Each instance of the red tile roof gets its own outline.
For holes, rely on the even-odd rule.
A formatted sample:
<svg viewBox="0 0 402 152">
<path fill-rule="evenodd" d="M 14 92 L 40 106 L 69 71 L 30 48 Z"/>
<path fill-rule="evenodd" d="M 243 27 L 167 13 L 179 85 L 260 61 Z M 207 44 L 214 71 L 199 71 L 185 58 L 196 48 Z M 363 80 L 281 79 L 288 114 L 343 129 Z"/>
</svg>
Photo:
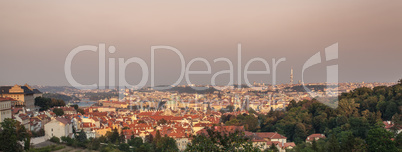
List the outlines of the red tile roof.
<svg viewBox="0 0 402 152">
<path fill-rule="evenodd" d="M 286 139 L 288 138 L 284 136 L 275 132 L 257 132 L 256 135 L 261 138 L 276 139 Z"/>
<path fill-rule="evenodd" d="M 294 142 L 284 143 L 280 142 L 275 145 L 278 145 L 280 148 L 285 149 L 291 147 L 295 147 L 296 146 Z"/>
<path fill-rule="evenodd" d="M 70 122 L 72 121 L 65 118 L 60 117 L 56 117 L 55 119 L 60 122 L 64 124 L 64 125 L 72 123 Z"/>
<path fill-rule="evenodd" d="M 390 121 L 383 121 L 384 126 L 385 124 L 384 128 L 387 129 L 392 129 L 390 128 L 394 127 L 394 123 Z M 398 128 L 402 128 L 402 127 L 400 127 Z"/>
<path fill-rule="evenodd" d="M 5 97 L 7 98 L 0 97 L 0 102 L 3 101 L 16 101 L 16 100 L 10 97 Z"/>
<path fill-rule="evenodd" d="M 325 138 L 327 137 L 323 134 L 313 134 L 309 135 L 306 139 L 306 141 L 310 141 L 317 140 L 316 138 L 320 139 Z"/>
</svg>

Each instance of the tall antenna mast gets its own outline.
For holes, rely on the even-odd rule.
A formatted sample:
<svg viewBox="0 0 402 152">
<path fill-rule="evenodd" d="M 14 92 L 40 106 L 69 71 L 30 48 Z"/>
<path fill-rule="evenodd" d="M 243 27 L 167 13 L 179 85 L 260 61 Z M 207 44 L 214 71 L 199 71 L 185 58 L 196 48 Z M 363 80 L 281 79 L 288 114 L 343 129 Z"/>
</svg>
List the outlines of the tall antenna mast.
<svg viewBox="0 0 402 152">
<path fill-rule="evenodd" d="M 290 79 L 290 83 L 292 86 L 293 82 L 293 67 L 291 67 Z"/>
</svg>

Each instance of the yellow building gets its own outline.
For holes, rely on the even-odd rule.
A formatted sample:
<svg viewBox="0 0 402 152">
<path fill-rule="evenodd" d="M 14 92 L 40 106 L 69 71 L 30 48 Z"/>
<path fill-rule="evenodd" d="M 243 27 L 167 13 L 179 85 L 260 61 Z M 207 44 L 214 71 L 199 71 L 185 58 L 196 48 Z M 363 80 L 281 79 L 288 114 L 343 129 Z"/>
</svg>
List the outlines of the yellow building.
<svg viewBox="0 0 402 152">
<path fill-rule="evenodd" d="M 11 86 L 1 86 L 0 89 L 0 97 L 7 98 L 7 97 L 17 100 L 13 102 L 14 107 L 15 106 L 22 106 L 26 108 L 27 109 L 31 109 L 31 110 L 35 109 L 34 103 L 36 97 L 42 96 L 42 94 L 39 90 L 31 88 L 29 85 L 25 84 L 24 86 L 17 85 Z"/>
<path fill-rule="evenodd" d="M 111 128 L 107 127 L 108 128 L 95 129 L 95 137 L 98 138 L 102 136 L 106 136 L 107 131 L 108 132 L 112 132 Z"/>
<path fill-rule="evenodd" d="M 114 101 L 106 101 L 102 102 L 103 106 L 106 107 L 121 108 L 126 109 L 128 107 L 128 103 L 124 102 Z"/>
</svg>

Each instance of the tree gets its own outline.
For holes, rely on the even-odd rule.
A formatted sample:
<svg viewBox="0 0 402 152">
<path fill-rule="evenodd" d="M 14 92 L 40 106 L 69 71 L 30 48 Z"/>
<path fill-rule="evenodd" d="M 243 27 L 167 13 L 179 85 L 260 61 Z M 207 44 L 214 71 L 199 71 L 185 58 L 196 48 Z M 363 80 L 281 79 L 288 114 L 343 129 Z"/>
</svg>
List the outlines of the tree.
<svg viewBox="0 0 402 152">
<path fill-rule="evenodd" d="M 61 141 L 69 146 L 73 145 L 74 141 L 75 140 L 69 137 L 63 136 L 61 137 Z"/>
<path fill-rule="evenodd" d="M 101 148 L 101 152 L 120 152 L 120 150 L 110 143 L 108 145 L 104 146 Z"/>
<path fill-rule="evenodd" d="M 369 128 L 370 130 L 369 124 L 365 118 L 361 117 L 352 117 L 350 118 L 349 119 L 350 129 L 355 137 L 359 137 L 363 139 L 365 139 L 367 135 Z"/>
<path fill-rule="evenodd" d="M 400 133 L 396 136 L 395 141 L 396 145 L 398 149 L 402 149 L 402 133 Z"/>
<path fill-rule="evenodd" d="M 253 147 L 252 144 L 249 139 L 245 137 L 243 132 L 238 131 L 232 132 L 221 132 L 210 129 L 205 130 L 208 133 L 194 136 L 192 142 L 187 146 L 186 151 L 190 152 L 199 151 L 218 151 L 216 152 L 225 151 L 259 151 L 258 147 Z"/>
<path fill-rule="evenodd" d="M 78 112 L 82 114 L 85 114 L 85 112 L 82 108 L 78 108 L 77 111 Z"/>
<path fill-rule="evenodd" d="M 396 103 L 391 101 L 391 103 L 390 101 L 386 107 L 385 113 L 383 113 L 383 118 L 386 120 L 391 120 L 395 113 L 397 113 L 398 109 L 398 107 Z"/>
<path fill-rule="evenodd" d="M 87 146 L 90 150 L 99 150 L 100 146 L 100 142 L 101 143 L 99 139 L 97 138 L 90 138 L 90 141 Z"/>
<path fill-rule="evenodd" d="M 154 139 L 152 134 L 148 134 L 150 135 L 146 135 L 145 138 L 145 142 L 148 143 L 153 143 L 153 141 Z"/>
<path fill-rule="evenodd" d="M 153 138 L 153 142 L 156 146 L 158 143 L 161 139 L 162 138 L 159 130 L 157 130 L 155 136 L 154 140 Z"/>
<path fill-rule="evenodd" d="M 318 148 L 316 140 L 313 140 L 312 143 L 312 148 L 314 151 L 318 151 Z"/>
<path fill-rule="evenodd" d="M 138 137 L 131 136 L 133 137 L 130 138 L 132 139 L 128 141 L 128 144 L 131 146 L 138 148 L 143 144 L 143 142 L 142 138 Z"/>
<path fill-rule="evenodd" d="M 37 106 L 41 107 L 40 108 L 40 110 L 46 110 L 50 108 L 50 104 L 51 100 L 50 98 L 38 97 L 34 99 L 36 100 L 35 101 L 34 105 Z"/>
<path fill-rule="evenodd" d="M 39 106 L 41 111 L 45 110 L 49 110 L 47 109 L 57 106 L 64 106 L 66 105 L 64 101 L 59 99 L 50 98 L 42 97 L 37 97 L 36 99 L 35 97 L 35 101 L 34 105 L 37 106 Z"/>
<path fill-rule="evenodd" d="M 111 143 L 115 143 L 119 142 L 119 134 L 116 128 L 114 128 L 112 133 L 110 134 L 109 134 L 108 138 Z"/>
<path fill-rule="evenodd" d="M 150 152 L 154 151 L 154 149 L 151 143 L 145 142 L 146 143 L 142 144 L 139 148 L 135 149 L 136 152 Z"/>
<path fill-rule="evenodd" d="M 54 136 L 52 137 L 48 140 L 54 143 L 60 143 L 60 139 L 58 137 Z"/>
<path fill-rule="evenodd" d="M 31 142 L 31 138 L 29 137 L 25 139 L 24 142 L 24 150 L 27 151 L 30 149 Z"/>
<path fill-rule="evenodd" d="M 130 147 L 127 143 L 123 143 L 119 145 L 119 150 L 126 152 L 130 152 Z"/>
<path fill-rule="evenodd" d="M 269 148 L 270 151 L 274 152 L 278 152 L 279 151 L 275 144 L 273 142 Z"/>
<path fill-rule="evenodd" d="M 77 138 L 79 142 L 83 142 L 87 141 L 87 137 L 85 132 L 82 130 L 81 131 L 78 136 Z"/>
<path fill-rule="evenodd" d="M 330 152 L 339 152 L 340 150 L 339 143 L 337 139 L 335 134 L 333 134 L 332 136 L 331 134 L 329 141 L 328 140 L 327 145 L 326 148 L 327 146 L 327 151 Z"/>
<path fill-rule="evenodd" d="M 232 105 L 228 105 L 226 108 L 228 112 L 233 112 L 235 107 Z"/>
<path fill-rule="evenodd" d="M 64 113 L 63 109 L 59 108 L 54 108 L 53 111 L 57 116 L 61 116 L 65 114 Z"/>
<path fill-rule="evenodd" d="M 79 107 L 76 103 L 75 105 L 71 105 L 72 108 L 73 106 L 75 110 L 78 110 Z"/>
<path fill-rule="evenodd" d="M 229 121 L 228 121 L 225 122 L 226 127 L 227 126 L 233 126 L 233 125 L 237 126 L 241 124 L 241 122 L 237 119 L 233 119 Z"/>
<path fill-rule="evenodd" d="M 356 138 L 354 137 L 352 132 L 350 131 L 345 131 L 341 133 L 341 151 L 367 151 L 365 145 L 364 140 L 363 140 L 360 138 Z"/>
<path fill-rule="evenodd" d="M 0 151 L 11 152 L 16 152 L 23 151 L 23 149 L 28 149 L 29 149 L 28 145 L 25 145 L 25 148 L 18 142 L 29 142 L 30 140 L 30 136 L 28 132 L 26 131 L 25 127 L 21 125 L 18 121 L 12 119 L 6 118 L 4 121 L 0 123 L 1 128 L 0 135 Z"/>
<path fill-rule="evenodd" d="M 377 151 L 387 151 L 389 152 L 398 151 L 398 150 L 395 145 L 395 142 L 391 140 L 392 136 L 392 134 L 393 133 L 389 132 L 383 128 L 374 128 L 369 130 L 367 139 L 368 149 L 370 151 L 376 152 Z"/>
<path fill-rule="evenodd" d="M 162 118 L 162 119 L 157 122 L 157 124 L 158 126 L 162 124 L 166 124 L 168 122 L 166 120 Z"/>
<path fill-rule="evenodd" d="M 307 136 L 306 129 L 303 123 L 299 123 L 295 125 L 295 131 L 294 136 L 293 138 L 296 143 L 301 143 L 306 137 Z"/>
<path fill-rule="evenodd" d="M 179 151 L 179 150 L 176 144 L 176 140 L 172 138 L 165 136 L 166 137 L 162 137 L 156 145 L 157 149 L 157 151 L 176 152 Z"/>
<path fill-rule="evenodd" d="M 338 112 L 339 110 L 340 114 L 342 114 L 348 117 L 352 116 L 352 115 L 357 113 L 358 111 L 359 104 L 354 102 L 356 101 L 353 99 L 341 99 L 339 102 Z"/>
</svg>

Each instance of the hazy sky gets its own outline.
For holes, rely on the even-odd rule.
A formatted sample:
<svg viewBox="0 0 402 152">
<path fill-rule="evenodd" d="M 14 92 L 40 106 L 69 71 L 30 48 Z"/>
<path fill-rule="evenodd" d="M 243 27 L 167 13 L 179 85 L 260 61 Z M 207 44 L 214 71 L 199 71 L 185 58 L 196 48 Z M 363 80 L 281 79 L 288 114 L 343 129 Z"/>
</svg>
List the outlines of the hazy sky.
<svg viewBox="0 0 402 152">
<path fill-rule="evenodd" d="M 0 85 L 24 84 L 25 83 L 43 85 L 69 85 L 64 73 L 64 63 L 71 50 L 81 45 L 96 45 L 105 43 L 106 47 L 115 46 L 117 51 L 113 54 L 107 53 L 105 58 L 126 58 L 138 57 L 144 60 L 149 68 L 151 67 L 151 45 L 167 45 L 178 49 L 184 57 L 187 65 L 190 60 L 199 57 L 207 59 L 212 68 L 212 74 L 191 76 L 191 81 L 196 84 L 210 84 L 213 73 L 228 69 L 228 65 L 223 62 L 213 63 L 214 59 L 222 57 L 230 59 L 234 65 L 235 83 L 237 79 L 237 44 L 242 44 L 242 69 L 251 58 L 259 57 L 267 60 L 271 70 L 271 74 L 253 76 L 249 76 L 250 82 L 256 81 L 268 83 L 272 82 L 272 59 L 286 58 L 285 62 L 280 63 L 277 68 L 277 83 L 289 83 L 290 68 L 294 67 L 294 78 L 295 82 L 301 79 L 301 70 L 305 61 L 318 52 L 324 53 L 325 48 L 335 43 L 339 43 L 339 56 L 337 60 L 315 66 L 305 71 L 305 82 L 326 82 L 326 66 L 339 64 L 339 82 L 395 82 L 402 77 L 402 1 L 396 0 L 384 1 L 350 0 L 325 1 L 321 0 L 303 1 L 274 1 L 270 0 L 248 1 L 229 0 L 225 1 L 124 1 L 104 1 L 100 0 L 70 1 L 21 1 L 0 1 Z M 87 51 L 79 54 L 73 60 L 72 71 L 74 77 L 79 83 L 90 84 L 98 82 L 98 53 Z M 180 61 L 177 55 L 168 51 L 159 51 L 155 57 L 156 84 L 171 84 L 177 80 L 180 72 Z M 139 82 L 141 75 L 141 68 L 135 64 L 130 64 L 126 70 L 126 78 L 129 83 L 135 84 Z M 192 70 L 205 70 L 205 64 L 195 62 Z M 264 70 L 261 62 L 251 63 L 251 69 Z M 221 75 L 217 79 L 221 85 L 228 82 L 228 75 Z"/>
</svg>

